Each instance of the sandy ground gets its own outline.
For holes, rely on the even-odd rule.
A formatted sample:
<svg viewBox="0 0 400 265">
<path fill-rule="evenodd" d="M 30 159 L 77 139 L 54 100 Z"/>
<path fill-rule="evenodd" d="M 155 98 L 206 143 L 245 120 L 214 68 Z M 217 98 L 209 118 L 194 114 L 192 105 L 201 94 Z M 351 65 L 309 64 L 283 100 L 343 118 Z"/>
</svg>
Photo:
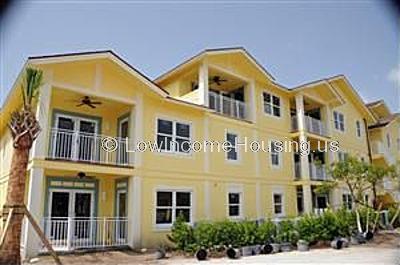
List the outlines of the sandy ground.
<svg viewBox="0 0 400 265">
<path fill-rule="evenodd" d="M 158 264 L 162 265 L 183 264 L 264 264 L 272 265 L 277 264 L 338 264 L 342 265 L 347 264 L 396 265 L 400 265 L 400 233 L 395 233 L 384 233 L 375 237 L 373 241 L 365 245 L 355 246 L 340 250 L 336 250 L 328 248 L 324 249 L 313 249 L 308 252 L 302 252 L 294 251 L 286 253 L 280 253 L 272 255 L 262 255 L 246 257 L 236 260 L 230 260 L 226 258 L 212 258 L 207 261 L 199 262 L 193 258 L 184 257 L 170 252 L 167 259 L 159 260 L 155 260 L 155 256 L 153 253 L 139 254 L 132 251 L 113 251 L 92 253 L 68 255 L 60 256 L 63 264 L 85 265 L 102 264 L 112 265 L 125 264 Z M 41 256 L 33 264 L 46 265 L 54 264 L 51 257 L 47 256 Z"/>
</svg>

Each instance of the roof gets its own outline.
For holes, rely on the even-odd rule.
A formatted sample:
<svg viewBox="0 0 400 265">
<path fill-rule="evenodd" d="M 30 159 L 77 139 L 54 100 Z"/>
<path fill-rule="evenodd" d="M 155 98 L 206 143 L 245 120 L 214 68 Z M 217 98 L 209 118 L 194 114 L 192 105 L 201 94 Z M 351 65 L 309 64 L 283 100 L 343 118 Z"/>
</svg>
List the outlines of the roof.
<svg viewBox="0 0 400 265">
<path fill-rule="evenodd" d="M 384 103 L 384 100 L 381 99 L 379 100 L 367 103 L 366 104 L 367 107 L 372 107 L 376 105 L 378 105 Z"/>
<path fill-rule="evenodd" d="M 400 113 L 394 113 L 384 118 L 379 119 L 376 123 L 368 127 L 369 129 L 373 129 L 382 127 L 386 126 L 392 122 L 393 121 L 400 117 Z"/>
<path fill-rule="evenodd" d="M 275 78 L 266 70 L 264 66 L 259 63 L 245 48 L 240 46 L 238 47 L 226 47 L 220 48 L 206 49 L 193 56 L 181 63 L 176 66 L 170 70 L 153 80 L 158 83 L 161 82 L 173 74 L 185 67 L 201 59 L 204 55 L 223 53 L 241 53 L 245 55 L 253 64 L 271 80 L 275 81 Z"/>
</svg>

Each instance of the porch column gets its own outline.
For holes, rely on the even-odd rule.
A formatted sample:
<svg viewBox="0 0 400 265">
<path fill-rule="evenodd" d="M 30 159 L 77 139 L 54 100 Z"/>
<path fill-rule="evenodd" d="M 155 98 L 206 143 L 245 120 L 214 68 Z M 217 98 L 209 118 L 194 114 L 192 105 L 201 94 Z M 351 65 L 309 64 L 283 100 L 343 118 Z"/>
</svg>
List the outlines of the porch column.
<svg viewBox="0 0 400 265">
<path fill-rule="evenodd" d="M 51 116 L 50 113 L 50 107 L 52 83 L 52 77 L 53 73 L 45 70 L 44 75 L 44 83 L 40 89 L 39 97 L 36 110 L 36 117 L 42 130 L 38 137 L 33 144 L 32 153 L 32 157 L 35 158 L 45 159 L 47 152 L 47 143 L 48 145 L 50 127 L 51 125 L 49 121 Z"/>
<path fill-rule="evenodd" d="M 334 188 L 331 192 L 331 199 L 332 199 L 331 203 L 331 207 L 334 209 L 339 209 L 342 205 L 342 190 L 339 188 Z"/>
<path fill-rule="evenodd" d="M 140 94 L 135 98 L 135 106 L 131 108 L 130 117 L 130 124 L 134 125 L 129 127 L 131 128 L 130 129 L 129 136 L 132 137 L 132 141 L 130 141 L 133 145 L 131 149 L 135 149 L 138 143 L 143 140 L 143 132 L 144 128 L 143 117 L 143 96 L 144 95 Z M 142 153 L 140 152 L 136 152 L 134 153 L 130 153 L 130 162 L 132 162 L 136 169 L 137 168 L 141 166 L 142 162 Z"/>
<path fill-rule="evenodd" d="M 30 212 L 34 218 L 39 224 L 43 228 L 42 222 L 43 216 L 43 207 L 44 201 L 41 195 L 45 194 L 44 187 L 45 179 L 44 172 L 44 168 L 38 168 L 34 167 L 30 169 L 27 202 L 27 208 Z M 23 249 L 23 257 L 28 258 L 36 256 L 39 252 L 41 245 L 41 241 L 30 223 L 29 223 L 25 217 L 24 225 L 22 231 L 22 236 L 24 248 Z"/>
<path fill-rule="evenodd" d="M 256 101 L 255 82 L 253 79 L 249 81 L 247 87 L 246 85 L 245 102 L 245 117 L 251 121 L 255 123 L 256 123 L 257 116 L 256 112 L 257 110 L 256 105 L 257 107 Z"/>
<path fill-rule="evenodd" d="M 303 201 L 304 213 L 312 213 L 313 210 L 312 195 L 311 185 L 307 184 L 305 184 L 302 186 L 303 192 Z"/>
<path fill-rule="evenodd" d="M 141 177 L 137 176 L 132 176 L 129 178 L 128 187 L 128 225 L 129 223 L 128 230 L 128 244 L 132 249 L 136 249 L 141 247 L 141 221 L 142 217 L 141 204 L 141 191 L 142 181 Z"/>
<path fill-rule="evenodd" d="M 208 97 L 209 93 L 208 70 L 208 65 L 206 61 L 205 61 L 200 65 L 199 70 L 199 81 L 198 79 L 199 85 L 198 84 L 199 94 L 199 103 L 200 105 L 209 106 L 209 99 Z"/>
<path fill-rule="evenodd" d="M 304 145 L 308 144 L 307 141 L 306 129 L 305 125 L 304 102 L 304 98 L 302 94 L 297 94 L 295 98 L 296 102 L 296 108 L 297 120 L 299 135 L 299 143 L 300 145 Z M 300 154 L 300 165 L 301 179 L 304 180 L 309 180 L 310 178 L 309 169 L 308 154 Z"/>
</svg>

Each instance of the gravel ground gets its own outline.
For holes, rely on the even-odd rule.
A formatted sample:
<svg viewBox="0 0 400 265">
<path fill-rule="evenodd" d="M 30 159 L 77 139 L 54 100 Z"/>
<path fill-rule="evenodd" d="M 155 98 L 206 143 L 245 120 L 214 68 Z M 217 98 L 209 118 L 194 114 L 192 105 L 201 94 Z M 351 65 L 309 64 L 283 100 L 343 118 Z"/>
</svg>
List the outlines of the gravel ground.
<svg viewBox="0 0 400 265">
<path fill-rule="evenodd" d="M 359 246 L 352 246 L 348 248 L 340 250 L 336 250 L 328 248 L 322 249 L 313 249 L 308 252 L 302 252 L 294 251 L 286 253 L 280 253 L 272 255 L 262 255 L 246 257 L 236 260 L 230 260 L 226 258 L 213 258 L 207 261 L 199 262 L 193 258 L 187 258 L 171 253 L 169 258 L 156 261 L 153 253 L 139 254 L 132 251 L 113 251 L 70 255 L 60 256 L 64 265 L 72 264 L 81 265 L 105 264 L 109 265 L 128 264 L 158 264 L 162 265 L 183 264 L 264 264 L 272 265 L 277 264 L 338 264 L 342 265 L 347 264 L 394 265 L 400 265 L 400 233 L 389 232 L 391 233 L 383 233 L 375 237 L 374 242 Z M 42 256 L 35 260 L 35 264 L 42 265 L 47 265 L 54 264 L 50 256 Z"/>
</svg>

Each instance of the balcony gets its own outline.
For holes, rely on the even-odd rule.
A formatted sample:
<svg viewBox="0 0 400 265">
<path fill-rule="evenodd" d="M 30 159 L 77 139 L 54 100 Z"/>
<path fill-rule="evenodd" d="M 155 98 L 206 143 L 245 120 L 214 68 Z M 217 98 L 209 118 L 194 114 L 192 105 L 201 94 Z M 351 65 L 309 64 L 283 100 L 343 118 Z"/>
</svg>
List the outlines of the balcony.
<svg viewBox="0 0 400 265">
<path fill-rule="evenodd" d="M 324 169 L 324 164 L 320 165 L 316 165 L 315 163 L 309 163 L 309 176 L 311 180 L 320 181 L 324 181 L 329 180 L 329 177 L 327 173 L 325 167 Z M 296 162 L 295 165 L 295 178 L 296 180 L 300 180 L 302 179 L 301 172 L 301 167 L 300 162 Z"/>
<path fill-rule="evenodd" d="M 240 119 L 245 119 L 246 117 L 246 104 L 242 101 L 236 100 L 232 98 L 216 93 L 212 91 L 209 91 L 209 107 L 219 113 L 232 117 Z"/>
<path fill-rule="evenodd" d="M 375 156 L 379 157 L 382 156 L 388 163 L 389 164 L 393 164 L 395 163 L 395 159 L 388 148 L 387 147 L 382 141 L 374 141 L 371 143 L 371 147 L 372 155 Z"/>
<path fill-rule="evenodd" d="M 79 249 L 89 249 L 111 247 L 128 246 L 128 219 L 124 217 L 47 217 L 43 219 L 44 232 L 55 251 L 69 251 Z"/>
<path fill-rule="evenodd" d="M 127 151 L 127 138 L 112 137 L 96 134 L 80 132 L 69 130 L 53 128 L 50 132 L 49 152 L 48 157 L 49 159 L 91 163 L 122 166 L 130 166 L 130 155 Z"/>
<path fill-rule="evenodd" d="M 322 121 L 309 116 L 304 116 L 305 124 L 305 128 L 307 132 L 315 134 L 322 136 L 328 136 L 328 134 L 326 126 Z M 291 119 L 291 123 L 292 131 L 294 132 L 298 131 L 298 127 L 297 116 L 292 116 Z"/>
</svg>

